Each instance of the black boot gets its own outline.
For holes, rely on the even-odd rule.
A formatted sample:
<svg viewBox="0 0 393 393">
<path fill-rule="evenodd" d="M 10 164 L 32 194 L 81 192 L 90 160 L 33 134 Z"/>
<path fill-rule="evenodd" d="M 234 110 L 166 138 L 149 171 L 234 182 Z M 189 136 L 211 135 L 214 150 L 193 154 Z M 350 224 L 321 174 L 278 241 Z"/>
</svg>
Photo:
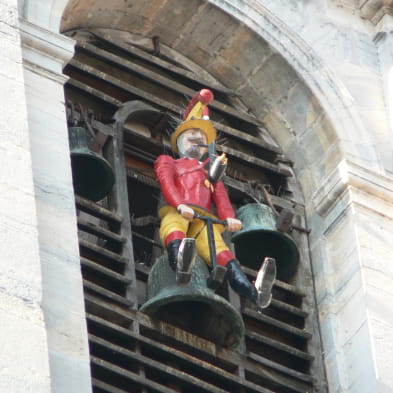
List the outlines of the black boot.
<svg viewBox="0 0 393 393">
<path fill-rule="evenodd" d="M 178 260 L 179 248 L 182 241 L 182 239 L 175 239 L 168 244 L 167 247 L 168 260 L 169 264 L 173 271 L 176 271 L 177 261 Z"/>
<path fill-rule="evenodd" d="M 256 304 L 257 302 L 257 298 L 258 294 L 256 289 L 254 285 L 249 281 L 245 274 L 241 269 L 240 265 L 238 261 L 233 259 L 229 261 L 226 265 L 227 270 L 226 274 L 226 278 L 232 288 L 237 294 L 250 300 Z"/>
</svg>

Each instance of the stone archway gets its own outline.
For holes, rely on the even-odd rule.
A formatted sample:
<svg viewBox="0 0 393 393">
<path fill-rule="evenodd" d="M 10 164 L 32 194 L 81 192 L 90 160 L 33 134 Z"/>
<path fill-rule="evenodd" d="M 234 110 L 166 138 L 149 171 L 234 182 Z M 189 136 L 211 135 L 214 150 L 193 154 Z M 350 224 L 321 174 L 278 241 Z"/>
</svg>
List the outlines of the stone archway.
<svg viewBox="0 0 393 393">
<path fill-rule="evenodd" d="M 154 3 L 136 3 L 128 9 L 109 7 L 100 2 L 71 2 L 65 11 L 61 30 L 72 37 L 72 32 L 85 28 L 92 30 L 116 26 L 119 31 L 132 32 L 133 42 L 145 46 L 152 45 L 151 40 L 153 36 L 159 37 L 162 47 L 167 49 L 180 62 L 186 59 L 202 68 L 237 94 L 247 110 L 255 114 L 258 119 L 265 123 L 271 134 L 295 164 L 294 169 L 300 183 L 302 190 L 293 182 L 297 200 L 309 203 L 311 194 L 323 177 L 337 166 L 342 156 L 341 146 L 328 117 L 314 95 L 291 65 L 270 45 L 257 34 L 221 10 L 210 4 L 202 2 L 182 3 L 183 7 L 174 6 L 175 2 L 164 2 L 154 7 Z M 210 35 L 205 35 L 209 26 L 214 26 Z"/>
<path fill-rule="evenodd" d="M 380 162 L 368 135 L 360 121 L 352 104 L 350 96 L 324 65 L 319 62 L 318 56 L 263 7 L 248 4 L 236 9 L 228 4 L 220 2 L 213 6 L 214 2 L 188 1 L 143 2 L 107 4 L 103 1 L 89 1 L 81 3 L 75 0 L 70 2 L 64 12 L 61 31 L 68 32 L 82 28 L 105 28 L 115 25 L 117 29 L 130 32 L 142 41 L 157 36 L 162 44 L 198 65 L 238 94 L 248 110 L 263 122 L 285 153 L 294 163 L 294 169 L 300 189 L 294 186 L 300 200 L 304 201 L 308 222 L 311 229 L 310 246 L 317 287 L 317 291 L 324 328 L 335 330 L 331 317 L 325 318 L 326 312 L 330 314 L 331 301 L 324 298 L 324 293 L 336 290 L 328 275 L 335 269 L 334 259 L 334 248 L 344 240 L 329 232 L 333 222 L 346 213 L 342 211 L 331 214 L 337 197 L 343 194 L 354 179 L 346 174 L 356 171 L 357 166 L 346 168 L 346 161 L 380 171 Z M 336 336 L 328 350 L 332 351 L 338 342 Z M 321 339 L 329 343 L 329 333 Z"/>
<path fill-rule="evenodd" d="M 294 171 L 302 188 L 309 224 L 313 231 L 311 235 L 311 250 L 321 292 L 331 289 L 331 284 L 323 275 L 323 262 L 333 270 L 335 265 L 331 264 L 332 248 L 337 241 L 332 238 L 321 241 L 320 235 L 328 233 L 329 228 L 343 216 L 345 207 L 338 211 L 333 208 L 338 197 L 350 204 L 353 200 L 349 186 L 359 186 L 365 175 L 374 177 L 361 168 L 365 167 L 381 173 L 381 167 L 373 146 L 353 107 L 350 96 L 310 49 L 262 6 L 251 2 L 243 2 L 236 7 L 225 1 L 197 2 L 193 3 L 176 1 L 145 2 L 130 12 L 122 7 L 125 2 L 119 1 L 106 5 L 104 1 L 86 1 L 80 6 L 78 1 L 67 2 L 62 0 L 49 3 L 42 1 L 27 1 L 20 5 L 20 9 L 27 20 L 52 31 L 59 31 L 61 12 L 65 8 L 62 30 L 89 26 L 106 27 L 115 23 L 124 30 L 130 30 L 130 17 L 136 16 L 132 28 L 134 33 L 144 36 L 159 35 L 164 43 L 185 55 L 206 69 L 218 79 L 242 94 L 242 100 L 267 126 L 288 157 L 294 161 Z M 210 40 L 198 40 L 189 37 L 195 33 L 197 37 L 202 35 L 204 21 L 217 29 Z M 172 9 L 179 13 L 178 24 L 165 25 L 164 15 Z M 214 15 L 223 19 L 226 32 L 219 26 L 214 25 Z M 286 78 L 273 83 L 278 72 Z M 208 6 L 212 12 L 201 22 L 200 18 L 207 14 Z M 255 59 L 263 59 L 263 66 L 255 64 Z M 243 25 L 237 24 L 234 17 L 242 21 Z M 369 184 L 361 184 L 370 191 Z M 186 20 L 187 24 L 183 25 L 181 20 Z M 246 53 L 250 47 L 253 53 Z"/>
<path fill-rule="evenodd" d="M 174 1 L 137 3 L 116 6 L 97 1 L 80 2 L 74 0 L 66 6 L 61 26 L 62 31 L 83 27 L 109 27 L 115 25 L 117 29 L 131 32 L 144 37 L 159 36 L 163 43 L 200 65 L 219 80 L 241 95 L 244 102 L 259 119 L 272 124 L 271 132 L 283 148 L 294 143 L 300 148 L 306 142 L 301 138 L 302 130 L 297 130 L 301 116 L 308 121 L 323 112 L 325 116 L 320 133 L 316 132 L 315 144 L 320 145 L 325 152 L 333 143 L 337 143 L 338 155 L 331 163 L 346 159 L 378 169 L 380 164 L 369 138 L 353 106 L 350 95 L 324 64 L 320 62 L 317 54 L 264 7 L 253 3 L 232 6 L 227 2 L 182 2 Z M 297 106 L 297 94 L 303 94 L 303 100 L 308 102 L 307 108 L 298 108 L 291 113 L 288 108 Z M 315 175 L 316 184 L 329 172 L 328 168 L 325 173 Z M 315 165 L 315 161 L 310 156 L 305 165 Z M 367 149 L 366 154 L 359 154 L 359 149 Z M 310 124 L 302 123 L 304 132 Z M 296 93 L 295 84 L 299 86 Z"/>
<path fill-rule="evenodd" d="M 19 10 L 24 19 L 53 31 L 62 31 L 83 27 L 106 27 L 115 25 L 118 29 L 149 37 L 156 35 L 166 44 L 201 66 L 241 95 L 243 100 L 253 113 L 267 124 L 273 136 L 291 159 L 295 161 L 296 152 L 305 159 L 294 170 L 306 193 L 322 181 L 344 159 L 378 171 L 382 168 L 378 156 L 354 108 L 350 95 L 324 64 L 320 62 L 317 54 L 262 5 L 251 2 L 234 6 L 227 2 L 214 1 L 206 2 L 178 2 L 174 1 L 134 3 L 118 2 L 110 5 L 100 1 L 55 0 L 49 4 L 43 1 L 33 2 L 26 0 L 19 2 Z M 309 133 L 310 124 L 322 113 L 315 130 Z M 208 25 L 211 39 L 200 39 Z M 275 74 L 279 71 L 287 79 L 278 81 Z M 173 9 L 176 22 L 166 23 L 166 17 L 169 21 Z M 225 31 L 214 21 L 221 17 Z M 316 165 L 315 157 L 324 157 L 324 161 Z M 317 168 L 311 171 L 303 172 L 306 167 Z M 314 146 L 315 150 L 311 148 L 304 151 L 304 146 Z M 258 55 L 266 64 L 259 64 Z M 302 173 L 308 180 L 302 182 Z M 300 96 L 302 101 L 302 108 L 298 103 Z"/>
</svg>

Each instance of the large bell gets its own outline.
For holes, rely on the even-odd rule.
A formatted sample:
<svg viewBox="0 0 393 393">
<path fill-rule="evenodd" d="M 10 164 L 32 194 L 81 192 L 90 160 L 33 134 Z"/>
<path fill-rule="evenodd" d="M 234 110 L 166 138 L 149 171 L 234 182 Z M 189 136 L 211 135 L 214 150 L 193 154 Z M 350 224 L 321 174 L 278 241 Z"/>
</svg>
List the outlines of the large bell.
<svg viewBox="0 0 393 393">
<path fill-rule="evenodd" d="M 74 190 L 76 194 L 95 202 L 104 198 L 112 189 L 114 182 L 114 174 L 112 168 L 105 158 L 93 151 L 89 147 L 92 142 L 93 138 L 84 127 L 69 127 L 69 139 L 70 143 L 72 171 Z"/>
<path fill-rule="evenodd" d="M 295 243 L 286 233 L 280 232 L 276 229 L 276 222 L 274 214 L 272 210 L 268 205 L 256 203 L 251 203 L 240 207 L 237 211 L 237 217 L 242 221 L 243 229 L 233 234 L 232 239 L 234 243 L 236 256 L 242 265 L 253 269 L 258 270 L 265 257 L 271 257 L 276 259 L 277 271 L 277 278 L 281 280 L 289 279 L 296 271 L 299 258 L 299 252 Z"/>
<path fill-rule="evenodd" d="M 234 348 L 239 344 L 244 335 L 244 323 L 238 311 L 223 297 L 217 294 L 206 286 L 206 280 L 209 275 L 208 269 L 205 263 L 201 258 L 197 257 L 192 271 L 192 278 L 188 285 L 181 286 L 176 283 L 175 274 L 168 264 L 167 256 L 163 255 L 157 259 L 150 272 L 147 285 L 148 295 L 148 301 L 139 309 L 147 314 L 176 326 L 196 335 L 225 347 Z"/>
</svg>

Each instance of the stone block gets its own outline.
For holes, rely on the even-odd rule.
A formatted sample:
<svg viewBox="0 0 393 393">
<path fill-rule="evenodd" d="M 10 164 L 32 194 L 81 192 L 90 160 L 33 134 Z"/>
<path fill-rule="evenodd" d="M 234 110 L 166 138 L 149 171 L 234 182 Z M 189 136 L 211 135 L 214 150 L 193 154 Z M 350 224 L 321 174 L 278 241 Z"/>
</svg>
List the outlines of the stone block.
<svg viewBox="0 0 393 393">
<path fill-rule="evenodd" d="M 301 186 L 302 191 L 304 196 L 308 195 L 312 195 L 315 191 L 317 187 L 318 181 L 318 179 L 315 179 L 314 176 L 313 172 L 310 167 L 305 167 L 302 171 L 298 173 L 297 178 Z M 307 214 L 311 213 L 308 210 Z M 311 207 L 312 206 L 307 206 L 307 208 Z"/>
<path fill-rule="evenodd" d="M 371 72 L 363 67 L 347 65 L 345 66 L 341 66 L 338 75 L 340 75 L 346 86 L 356 101 L 358 107 L 361 108 L 384 107 L 382 85 L 380 75 Z M 367 91 L 367 95 L 363 93 Z"/>
<path fill-rule="evenodd" d="M 65 313 L 61 312 L 58 306 L 52 307 L 45 305 L 47 307 L 45 319 L 47 324 L 48 345 L 50 349 L 51 353 L 56 352 L 59 356 L 61 352 L 63 357 L 67 359 L 72 368 L 72 363 L 86 362 L 87 364 L 89 358 L 86 355 L 85 349 L 88 343 L 84 336 L 79 333 L 86 330 L 86 320 L 83 315 L 76 314 L 71 312 Z"/>
<path fill-rule="evenodd" d="M 324 147 L 314 129 L 310 129 L 303 133 L 299 139 L 300 145 L 304 146 L 306 157 L 306 159 L 309 164 L 313 163 L 314 164 L 321 161 L 325 158 L 326 153 Z"/>
<path fill-rule="evenodd" d="M 239 82 L 236 92 L 246 103 L 248 108 L 248 111 L 256 116 L 256 118 L 266 125 L 270 129 L 265 121 L 267 116 L 268 108 L 267 102 L 265 102 L 263 96 L 259 96 L 254 87 L 250 79 L 245 80 L 242 74 L 238 73 L 241 78 L 235 79 L 236 87 Z M 281 119 L 276 119 L 276 114 L 272 114 L 274 120 L 268 118 L 268 120 L 279 123 L 283 120 Z M 231 68 L 229 72 L 232 72 Z M 272 136 L 275 138 L 275 135 Z M 231 74 L 227 75 L 230 76 Z"/>
<path fill-rule="evenodd" d="M 367 305 L 372 321 L 379 322 L 387 329 L 393 330 L 393 314 L 390 312 L 393 299 L 392 287 L 393 277 L 386 277 L 385 280 L 375 282 L 375 276 L 379 277 L 382 273 L 373 274 L 369 269 L 363 269 L 365 270 L 363 275 L 365 280 L 365 293 L 367 301 Z M 374 275 L 373 282 L 369 276 Z M 379 283 L 385 284 L 385 287 L 384 287 Z"/>
<path fill-rule="evenodd" d="M 8 78 L 0 75 L 0 86 L 3 92 L 7 91 L 7 94 L 2 94 L 0 97 L 0 139 L 2 140 L 2 144 L 10 144 L 18 146 L 27 150 L 29 145 L 27 129 L 24 90 L 22 79 L 18 80 Z"/>
<path fill-rule="evenodd" d="M 56 386 L 56 393 L 68 393 L 73 392 L 84 393 L 88 393 L 92 391 L 91 383 L 86 377 L 90 372 L 90 364 L 88 360 L 75 359 L 69 356 L 64 356 L 64 352 L 58 352 L 51 350 L 50 353 L 53 372 L 52 373 L 53 379 L 57 381 Z"/>
<path fill-rule="evenodd" d="M 385 305 L 388 304 L 388 299 L 390 299 L 390 296 L 393 296 L 393 276 L 389 273 L 383 270 L 378 270 L 372 267 L 364 266 L 363 264 L 362 270 L 363 278 L 366 289 L 374 290 L 378 290 L 382 300 Z M 390 314 L 385 316 L 390 318 Z"/>
<path fill-rule="evenodd" d="M 321 109 L 312 98 L 312 94 L 303 83 L 298 82 L 298 83 L 291 87 L 287 94 L 287 98 L 279 102 L 277 106 L 275 106 L 273 110 L 281 113 L 282 115 L 292 126 L 293 131 L 296 136 L 303 134 L 318 118 L 321 114 Z"/>
<path fill-rule="evenodd" d="M 325 246 L 324 241 L 319 235 L 318 241 L 314 241 L 310 246 L 311 258 L 313 269 L 313 276 L 315 292 L 316 300 L 317 304 L 321 304 L 326 296 L 331 295 L 330 287 L 328 284 L 330 280 L 329 279 L 331 274 L 326 255 L 325 250 Z"/>
<path fill-rule="evenodd" d="M 335 302 L 334 308 L 337 314 L 337 318 L 339 322 L 340 340 L 337 344 L 344 347 L 347 343 L 351 341 L 364 324 L 367 324 L 367 316 L 366 298 L 364 295 L 364 290 L 362 286 L 361 274 L 357 273 L 353 279 L 339 293 L 335 294 L 334 302 Z"/>
<path fill-rule="evenodd" d="M 56 116 L 60 119 L 65 119 L 65 108 L 64 104 L 65 100 L 63 83 L 66 81 L 63 78 L 55 79 L 48 73 L 46 74 L 36 73 L 25 67 L 24 75 L 25 75 L 26 98 L 28 102 L 28 109 L 33 108 L 47 113 L 52 116 Z M 41 59 L 44 63 L 39 65 L 44 69 L 45 69 L 45 56 Z M 48 56 L 47 61 L 51 60 Z"/>
<path fill-rule="evenodd" d="M 338 137 L 336 132 L 329 118 L 325 115 L 320 115 L 316 121 L 312 123 L 309 127 L 319 140 L 319 144 L 321 145 L 325 155 L 330 152 L 332 146 L 338 143 Z M 338 164 L 339 160 L 332 160 L 334 165 Z"/>
<path fill-rule="evenodd" d="M 287 157 L 292 159 L 296 156 L 293 155 L 294 151 L 298 157 L 303 156 L 296 151 L 297 146 L 293 143 L 293 139 L 294 133 L 290 125 L 282 114 L 272 110 L 262 107 L 262 117 L 260 114 L 259 118 L 265 123 L 267 129 L 271 131 L 272 135 L 283 150 L 289 150 L 289 146 L 293 146 L 293 149 L 285 154 Z M 258 97 L 256 92 L 254 91 L 255 98 Z M 255 101 L 259 101 L 256 98 Z"/>
<path fill-rule="evenodd" d="M 229 80 L 233 81 L 231 87 L 240 97 L 244 96 L 249 97 L 248 91 L 249 87 L 245 81 L 244 76 L 241 71 L 236 68 L 231 66 L 224 60 L 219 56 L 218 56 L 211 59 L 209 66 L 211 74 L 218 80 Z"/>
<path fill-rule="evenodd" d="M 342 212 L 346 210 L 344 201 L 344 206 L 340 206 L 336 205 L 332 207 L 330 214 L 336 217 L 341 217 L 340 221 L 336 218 L 334 225 L 330 226 L 328 231 L 325 233 L 326 245 L 326 252 L 331 272 L 344 277 L 346 272 L 355 271 L 361 267 L 357 257 L 359 252 L 354 225 L 354 219 L 353 214 L 350 210 L 342 216 Z"/>
<path fill-rule="evenodd" d="M 48 201 L 37 200 L 37 210 L 39 214 L 38 229 L 39 227 L 40 241 L 41 244 L 50 244 L 51 248 L 55 248 L 59 250 L 59 252 L 66 254 L 69 252 L 73 255 L 78 253 L 77 242 L 77 232 L 75 214 L 75 208 L 71 201 L 63 197 L 63 201 L 69 206 L 65 207 L 60 207 L 59 205 L 62 201 L 61 197 L 57 196 Z"/>
<path fill-rule="evenodd" d="M 374 367 L 373 355 L 373 351 L 371 347 L 370 338 L 371 333 L 368 326 L 367 321 L 361 325 L 352 337 L 346 343 L 343 347 L 343 358 L 346 369 L 346 378 L 348 382 L 348 393 L 373 393 L 378 392 L 376 384 L 377 380 L 376 371 Z"/>
<path fill-rule="evenodd" d="M 248 78 L 251 75 L 255 68 L 260 66 L 266 59 L 272 55 L 272 48 L 247 27 L 241 25 L 234 31 L 232 36 L 228 38 L 227 42 L 218 50 L 217 57 L 213 60 L 216 61 L 219 59 L 229 67 L 233 68 L 243 75 L 244 78 Z"/>
<path fill-rule="evenodd" d="M 345 291 L 352 293 L 352 288 L 353 284 L 357 290 L 361 285 L 361 277 L 359 276 L 360 268 L 359 258 L 359 254 L 357 249 L 353 249 L 349 254 L 340 256 L 341 255 L 336 256 L 339 260 L 333 261 L 333 256 L 329 256 L 329 261 L 331 265 L 331 272 L 333 275 L 331 285 L 332 283 L 332 288 L 336 294 Z"/>
<path fill-rule="evenodd" d="M 177 20 L 183 20 L 184 25 L 179 40 L 177 40 L 174 46 L 178 51 L 186 53 L 194 49 L 192 45 L 189 45 L 189 42 L 195 42 L 204 51 L 208 52 L 213 57 L 219 50 L 225 46 L 236 30 L 238 25 L 234 20 L 231 15 L 224 13 L 218 8 L 208 3 L 205 7 L 197 2 L 190 2 L 186 0 L 182 0 L 176 3 L 176 17 L 174 20 L 171 8 L 169 8 L 170 12 L 168 20 L 168 24 L 177 23 Z M 159 18 L 165 18 L 166 14 L 165 11 Z M 192 12 L 194 7 L 199 9 Z"/>
<path fill-rule="evenodd" d="M 167 2 L 160 10 L 160 12 L 156 13 L 151 20 L 150 30 L 153 36 L 165 37 L 165 44 L 175 49 L 180 53 L 190 53 L 194 49 L 198 49 L 204 39 L 198 30 L 200 28 L 204 30 L 209 28 L 205 21 L 200 19 L 201 14 L 204 8 L 209 8 L 208 4 L 202 4 L 198 2 L 190 2 L 186 0 L 181 0 L 174 6 L 172 1 Z M 212 36 L 214 34 L 212 28 Z"/>
<path fill-rule="evenodd" d="M 346 344 L 341 347 L 338 343 L 341 332 L 341 323 L 335 323 L 333 316 L 333 320 L 329 327 L 329 319 L 321 326 L 322 330 L 322 336 L 327 338 L 329 343 L 329 336 L 334 340 L 330 343 L 334 345 L 331 351 L 326 350 L 325 362 L 329 386 L 329 392 L 368 393 L 372 393 L 377 392 L 375 371 L 372 358 L 372 352 L 370 344 L 370 333 L 366 322 L 360 327 Z"/>
<path fill-rule="evenodd" d="M 23 74 L 21 64 L 21 51 L 19 37 L 13 35 L 11 36 L 4 32 L 0 30 L 0 50 L 1 56 L 2 66 L 0 70 L 0 76 L 4 77 L 12 81 L 16 81 L 23 82 Z"/>
<path fill-rule="evenodd" d="M 71 164 L 69 151 L 63 149 L 58 145 L 50 145 L 43 140 L 32 147 L 33 158 L 33 167 L 35 172 L 34 176 L 35 186 L 44 192 L 53 194 L 55 190 L 60 193 L 60 199 L 66 198 L 71 199 L 73 194 L 71 168 Z M 46 153 L 42 154 L 39 154 L 40 151 Z M 57 197 L 52 194 L 52 198 Z M 40 194 L 42 192 L 36 191 Z M 44 151 L 43 149 L 47 147 Z"/>
<path fill-rule="evenodd" d="M 68 145 L 68 136 L 64 101 L 58 103 L 58 105 L 48 108 L 49 107 L 29 106 L 28 121 L 29 119 L 29 128 L 35 130 L 31 134 L 31 140 L 34 141 L 38 140 L 60 150 L 69 150 Z"/>
<path fill-rule="evenodd" d="M 4 199 L 4 203 L 16 203 L 13 199 L 11 189 L 31 196 L 33 192 L 32 170 L 30 153 L 19 145 L 15 145 L 7 142 L 3 142 L 0 146 L 0 167 L 8 169 L 0 171 L 0 184 L 5 187 L 10 187 L 10 189 L 2 192 L 0 199 Z M 26 215 L 26 209 L 30 209 L 32 205 L 28 203 L 27 205 L 20 204 L 21 212 L 16 211 L 11 214 L 24 216 L 23 222 L 24 221 L 33 219 L 31 215 Z M 4 210 L 9 212 L 8 207 Z"/>
<path fill-rule="evenodd" d="M 0 346 L 2 349 L 2 355 L 0 358 L 0 391 L 16 393 L 36 392 L 51 393 L 48 359 L 47 337 L 41 308 L 37 303 L 25 302 L 15 298 L 3 292 L 0 293 L 0 313 L 2 322 L 0 325 Z"/>
<path fill-rule="evenodd" d="M 347 384 L 345 372 L 345 366 L 339 352 L 336 350 L 326 355 L 325 359 L 325 363 L 327 378 L 329 389 L 329 393 L 338 393 L 347 392 Z"/>
<path fill-rule="evenodd" d="M 325 354 L 324 352 L 325 357 L 329 357 L 335 354 L 337 346 L 336 347 L 338 329 L 337 328 L 337 319 L 334 313 L 328 312 L 321 312 L 319 315 L 319 320 L 321 332 L 321 336 L 323 337 L 324 341 L 324 348 Z"/>
<path fill-rule="evenodd" d="M 294 163 L 293 168 L 295 172 L 299 175 L 301 175 L 303 171 L 309 169 L 309 163 L 307 160 L 307 146 L 298 143 L 297 140 L 292 138 L 287 142 L 286 151 L 286 156 L 292 159 Z"/>
<path fill-rule="evenodd" d="M 2 216 L 0 227 L 0 241 L 3 246 L 1 251 L 0 268 L 0 286 L 2 290 L 17 297 L 27 301 L 40 302 L 42 293 L 41 284 L 41 273 L 38 256 L 38 244 L 36 228 L 18 223 L 11 217 L 9 218 Z"/>
<path fill-rule="evenodd" d="M 393 172 L 393 163 L 392 156 L 393 144 L 385 108 L 381 106 L 380 108 L 370 107 L 363 107 L 361 111 L 361 116 L 366 128 L 374 131 L 370 135 L 371 140 L 380 157 L 381 161 L 388 172 Z M 387 102 L 387 106 L 390 107 L 393 105 L 393 101 Z"/>
<path fill-rule="evenodd" d="M 362 255 L 362 265 L 369 272 L 374 269 L 377 272 L 382 272 L 388 277 L 393 278 L 393 267 L 391 261 L 391 234 L 393 230 L 393 221 L 374 212 L 365 209 L 360 206 L 356 208 L 358 228 L 358 239 Z M 374 208 L 382 213 L 389 207 L 376 199 L 369 201 Z"/>
<path fill-rule="evenodd" d="M 15 28 L 18 27 L 18 23 L 17 1 L 10 0 L 6 1 L 2 0 L 0 3 L 0 31 L 10 31 L 10 33 L 12 29 L 15 29 L 14 35 L 17 35 L 17 31 Z"/>
<path fill-rule="evenodd" d="M 249 76 L 251 83 L 256 91 L 260 96 L 264 97 L 268 104 L 268 109 L 275 105 L 278 101 L 286 96 L 288 92 L 298 81 L 298 76 L 294 70 L 288 64 L 282 56 L 274 53 L 263 62 L 259 64 L 258 69 Z"/>
<path fill-rule="evenodd" d="M 393 362 L 393 342 L 391 338 L 393 335 L 393 326 L 391 320 L 391 302 L 387 307 L 384 307 L 388 315 L 383 315 L 390 319 L 390 321 L 382 320 L 380 316 L 374 319 L 374 313 L 370 312 L 370 329 L 372 333 L 372 340 L 374 352 L 374 363 L 378 377 L 378 381 L 379 387 L 377 391 L 383 393 L 387 393 L 393 391 L 393 376 L 392 372 Z M 392 301 L 392 296 L 389 296 L 389 300 Z"/>
</svg>

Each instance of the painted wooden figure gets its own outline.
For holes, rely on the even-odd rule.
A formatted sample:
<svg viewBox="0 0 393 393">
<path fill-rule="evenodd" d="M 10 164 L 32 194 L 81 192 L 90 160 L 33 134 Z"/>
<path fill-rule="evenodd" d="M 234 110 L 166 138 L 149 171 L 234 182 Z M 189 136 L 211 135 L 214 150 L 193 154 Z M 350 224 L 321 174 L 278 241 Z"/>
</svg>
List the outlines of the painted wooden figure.
<svg viewBox="0 0 393 393">
<path fill-rule="evenodd" d="M 207 89 L 202 89 L 194 95 L 185 111 L 182 122 L 171 135 L 171 143 L 173 151 L 179 154 L 180 158 L 175 159 L 167 155 L 162 155 L 157 158 L 155 165 L 156 174 L 167 205 L 161 208 L 159 213 L 161 218 L 160 235 L 161 242 L 167 249 L 169 263 L 172 269 L 176 271 L 181 264 L 183 270 L 190 270 L 192 266 L 192 256 L 187 267 L 181 259 L 187 257 L 184 248 L 185 244 L 192 247 L 196 246 L 196 252 L 209 266 L 214 268 L 208 243 L 209 234 L 204 221 L 195 217 L 199 214 L 224 221 L 227 225 L 213 224 L 213 233 L 217 265 L 225 268 L 225 277 L 233 289 L 240 295 L 250 300 L 261 308 L 267 307 L 271 299 L 271 289 L 275 278 L 276 270 L 274 259 L 267 258 L 261 267 L 254 285 L 248 280 L 235 256 L 228 247 L 222 238 L 222 234 L 225 229 L 231 232 L 239 231 L 243 225 L 236 217 L 223 182 L 216 175 L 218 166 L 225 163 L 226 158 L 222 155 L 212 164 L 212 154 L 208 154 L 208 146 L 214 143 L 216 136 L 216 131 L 213 125 L 209 120 L 207 105 L 213 100 L 213 93 Z"/>
</svg>

